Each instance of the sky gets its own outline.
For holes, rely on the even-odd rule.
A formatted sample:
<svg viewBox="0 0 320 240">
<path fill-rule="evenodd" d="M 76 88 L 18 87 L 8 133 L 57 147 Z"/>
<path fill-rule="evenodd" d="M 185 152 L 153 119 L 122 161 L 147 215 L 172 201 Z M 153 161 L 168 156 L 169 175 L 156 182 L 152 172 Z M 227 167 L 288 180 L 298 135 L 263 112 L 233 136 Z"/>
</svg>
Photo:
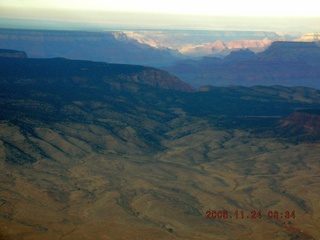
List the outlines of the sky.
<svg viewBox="0 0 320 240">
<path fill-rule="evenodd" d="M 160 0 L 156 1 L 150 0 L 38 0 L 0 0 L 0 17 L 8 19 L 19 19 L 42 20 L 37 24 L 43 24 L 55 22 L 79 23 L 84 24 L 109 27 L 127 27 L 132 28 L 137 27 L 144 28 L 172 28 L 219 29 L 246 28 L 249 30 L 259 28 L 269 30 L 268 28 L 279 29 L 303 29 L 313 31 L 320 31 L 320 1 L 313 0 L 295 1 L 273 0 L 258 1 L 246 0 Z"/>
</svg>

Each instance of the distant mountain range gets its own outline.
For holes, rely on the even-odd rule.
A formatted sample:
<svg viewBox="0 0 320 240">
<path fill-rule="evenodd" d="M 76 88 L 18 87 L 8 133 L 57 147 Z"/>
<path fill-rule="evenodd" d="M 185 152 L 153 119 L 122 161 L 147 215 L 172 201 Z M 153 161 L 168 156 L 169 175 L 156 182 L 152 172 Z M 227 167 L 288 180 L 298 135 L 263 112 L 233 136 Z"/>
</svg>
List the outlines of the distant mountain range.
<svg viewBox="0 0 320 240">
<path fill-rule="evenodd" d="M 123 31 L 126 35 L 138 41 L 160 49 L 163 48 L 168 48 L 177 50 L 181 53 L 190 57 L 217 56 L 226 56 L 232 51 L 248 48 L 254 51 L 264 51 L 273 41 L 280 40 L 292 40 L 300 35 L 285 35 L 287 34 L 280 35 L 274 32 L 250 31 L 195 31 L 188 31 L 184 30 L 176 31 L 140 31 Z"/>
<path fill-rule="evenodd" d="M 176 50 L 190 58 L 197 58 L 206 56 L 215 57 L 224 57 L 228 55 L 233 51 L 248 49 L 254 52 L 261 52 L 265 50 L 275 41 L 290 41 L 305 42 L 318 41 L 320 40 L 319 33 L 303 33 L 305 34 L 293 33 L 287 34 L 283 33 L 256 31 L 211 31 L 189 30 L 191 31 L 183 30 L 157 30 L 159 31 L 151 30 L 136 30 L 134 31 L 123 31 L 127 36 L 143 44 L 147 44 L 158 49 L 163 49 L 167 48 Z"/>
<path fill-rule="evenodd" d="M 65 31 L 25 30 L 0 29 L 0 48 L 7 49 L 12 49 L 25 51 L 29 57 L 36 58 L 42 58 L 63 57 L 71 59 L 88 60 L 101 61 L 113 63 L 132 64 L 151 66 L 166 66 L 170 65 L 180 57 L 179 53 L 168 49 L 156 49 L 146 44 L 142 44 L 135 40 L 127 37 L 124 33 L 118 31 L 108 32 L 101 31 L 97 32 L 91 31 Z"/>
<path fill-rule="evenodd" d="M 320 88 L 320 47 L 314 42 L 275 42 L 265 51 L 256 54 L 248 50 L 241 50 L 237 52 L 233 52 L 224 58 L 206 57 L 200 60 L 188 60 L 182 61 L 166 69 L 176 75 L 181 79 L 194 86 L 213 85 L 218 86 L 239 85 L 243 86 L 264 85 L 306 86 L 309 87 Z"/>
<path fill-rule="evenodd" d="M 319 88 L 319 44 L 307 41 L 317 40 L 319 36 L 315 33 L 311 33 L 300 36 L 279 35 L 272 32 L 239 32 L 235 33 L 226 31 L 128 31 L 122 32 L 118 31 L 110 32 L 58 31 L 0 29 L 0 48 L 19 50 L 24 51 L 30 58 L 45 58 L 60 57 L 72 59 L 100 61 L 112 63 L 130 64 L 160 67 L 168 71 L 194 87 L 199 87 L 205 85 L 225 86 L 234 85 L 248 86 L 261 85 L 268 85 L 303 86 Z M 202 55 L 216 55 L 220 57 L 207 56 L 199 60 L 195 59 L 185 60 L 181 53 L 187 53 L 195 56 Z M 218 40 L 212 43 L 202 44 L 205 40 L 213 39 L 213 37 L 231 41 L 225 42 Z M 295 41 L 275 41 L 280 38 L 290 38 Z M 238 40 L 242 37 L 248 39 Z M 298 42 L 299 38 L 303 42 Z M 178 50 L 179 46 L 183 48 Z"/>
<path fill-rule="evenodd" d="M 102 61 L 113 63 L 146 65 L 151 66 L 160 67 L 172 65 L 176 61 L 187 57 L 195 57 L 211 55 L 218 56 L 227 56 L 231 51 L 248 48 L 255 52 L 265 50 L 273 41 L 281 39 L 292 40 L 301 36 L 299 35 L 280 35 L 273 32 L 235 31 L 174 31 L 172 30 L 162 31 L 70 31 L 37 30 L 0 29 L 0 48 L 7 49 L 14 49 L 24 51 L 31 57 L 38 58 L 42 58 L 63 57 L 71 59 Z"/>
<path fill-rule="evenodd" d="M 223 42 L 219 40 L 212 43 L 208 43 L 199 45 L 186 45 L 180 49 L 180 52 L 186 55 L 196 57 L 206 56 L 217 57 L 224 57 L 230 54 L 231 52 L 244 49 L 249 49 L 255 52 L 262 52 L 270 46 L 273 41 L 267 38 L 260 40 L 236 40 L 228 42 Z"/>
<path fill-rule="evenodd" d="M 288 35 L 276 36 L 269 33 L 264 35 L 261 33 L 256 35 L 248 36 L 242 38 L 236 34 L 234 34 L 240 38 L 229 41 L 223 41 L 219 40 L 213 41 L 207 43 L 195 44 L 186 44 L 179 48 L 180 52 L 186 55 L 194 57 L 201 57 L 205 56 L 212 57 L 224 57 L 235 51 L 248 49 L 256 53 L 261 52 L 267 49 L 273 42 L 278 41 L 289 41 L 289 40 L 297 42 L 320 42 L 320 33 L 311 33 L 303 34 L 298 38 Z M 261 37 L 265 36 L 265 38 Z M 260 36 L 260 38 L 257 37 Z"/>
</svg>

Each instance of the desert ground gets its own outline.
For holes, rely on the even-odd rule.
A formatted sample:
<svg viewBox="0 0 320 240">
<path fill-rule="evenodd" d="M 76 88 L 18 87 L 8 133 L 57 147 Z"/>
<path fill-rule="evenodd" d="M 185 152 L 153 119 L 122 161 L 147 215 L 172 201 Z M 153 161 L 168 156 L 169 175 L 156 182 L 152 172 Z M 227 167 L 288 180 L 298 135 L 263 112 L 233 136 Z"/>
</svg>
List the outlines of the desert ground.
<svg viewBox="0 0 320 240">
<path fill-rule="evenodd" d="M 137 140 L 133 129 L 124 129 L 124 134 L 133 141 L 125 142 L 113 136 L 98 126 L 87 124 L 57 124 L 50 129 L 42 126 L 35 129 L 38 138 L 24 133 L 22 129 L 9 123 L 3 122 L 1 128 L 0 154 L 1 163 L 0 233 L 1 239 L 59 239 L 63 240 L 74 239 L 213 239 L 221 240 L 239 239 L 315 239 L 320 239 L 320 213 L 319 143 L 294 143 L 276 138 L 261 138 L 243 130 L 223 130 L 212 127 L 205 121 L 197 121 L 181 126 L 180 119 L 173 119 L 170 124 L 179 127 L 166 133 L 168 139 L 162 140 L 163 150 L 149 153 L 131 145 Z M 24 146 L 27 153 L 32 151 L 31 143 L 36 143 L 46 157 L 38 153 L 38 161 L 29 165 L 10 164 L 4 161 L 7 157 L 17 157 L 18 151 L 7 151 L 10 142 Z M 207 211 L 228 211 L 228 217 L 207 218 Z M 278 217 L 268 218 L 268 211 L 278 211 Z M 90 145 L 94 140 L 100 147 L 95 149 Z M 285 212 L 289 211 L 290 215 L 286 217 Z M 253 211 L 260 212 L 257 216 Z"/>
</svg>

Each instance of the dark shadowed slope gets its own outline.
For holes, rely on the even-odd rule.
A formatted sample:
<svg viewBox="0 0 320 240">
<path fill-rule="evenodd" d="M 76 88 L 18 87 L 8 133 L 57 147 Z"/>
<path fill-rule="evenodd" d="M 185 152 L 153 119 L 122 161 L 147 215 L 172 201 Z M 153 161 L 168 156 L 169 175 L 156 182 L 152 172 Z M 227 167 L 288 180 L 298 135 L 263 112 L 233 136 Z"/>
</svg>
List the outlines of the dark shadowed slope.
<svg viewBox="0 0 320 240">
<path fill-rule="evenodd" d="M 301 110 L 293 113 L 279 121 L 277 128 L 277 132 L 278 136 L 286 137 L 294 141 L 320 141 L 320 109 L 307 109 L 305 110 Z"/>
</svg>

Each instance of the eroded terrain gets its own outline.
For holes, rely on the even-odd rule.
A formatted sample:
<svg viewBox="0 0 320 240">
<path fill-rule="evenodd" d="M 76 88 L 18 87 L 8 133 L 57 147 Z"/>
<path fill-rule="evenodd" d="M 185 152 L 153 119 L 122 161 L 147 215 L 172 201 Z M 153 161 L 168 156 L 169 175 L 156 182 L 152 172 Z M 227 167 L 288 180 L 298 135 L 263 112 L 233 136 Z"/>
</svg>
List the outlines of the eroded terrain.
<svg viewBox="0 0 320 240">
<path fill-rule="evenodd" d="M 1 59 L 0 78 L 0 239 L 13 240 L 62 239 L 216 239 L 279 239 L 283 240 L 304 239 L 319 239 L 320 181 L 319 151 L 320 90 L 301 87 L 233 87 L 223 88 L 206 86 L 196 91 L 173 76 L 161 71 L 140 66 L 120 65 L 61 59 L 32 59 L 22 58 L 13 60 Z M 215 219 L 207 219 L 214 210 L 217 214 Z M 267 217 L 270 210 L 273 214 L 272 218 Z"/>
<path fill-rule="evenodd" d="M 1 133 L 4 138 L 1 142 L 1 239 L 129 239 L 171 239 L 316 239 L 320 238 L 319 209 L 319 143 L 307 143 L 295 144 L 271 138 L 257 138 L 247 132 L 239 130 L 216 130 L 203 121 L 194 123 L 181 128 L 167 132 L 168 138 L 162 142 L 165 150 L 155 153 L 130 152 L 127 144 L 107 134 L 103 133 L 103 129 L 93 125 L 56 125 L 54 130 L 43 128 L 36 129 L 37 138 L 24 133 L 16 126 L 1 126 Z M 36 143 L 46 157 L 39 158 L 36 163 L 21 166 L 6 163 L 5 159 L 16 152 L 5 150 L 10 142 L 21 144 Z M 295 211 L 295 219 L 268 219 L 267 211 L 276 210 L 280 212 Z M 206 219 L 206 210 L 227 210 L 233 218 L 223 219 Z M 94 137 L 104 145 L 96 151 L 84 138 L 90 139 Z M 251 219 L 251 210 L 261 211 L 263 218 Z M 246 212 L 244 219 L 235 219 L 235 210 Z M 175 119 L 170 124 L 177 124 Z"/>
</svg>

